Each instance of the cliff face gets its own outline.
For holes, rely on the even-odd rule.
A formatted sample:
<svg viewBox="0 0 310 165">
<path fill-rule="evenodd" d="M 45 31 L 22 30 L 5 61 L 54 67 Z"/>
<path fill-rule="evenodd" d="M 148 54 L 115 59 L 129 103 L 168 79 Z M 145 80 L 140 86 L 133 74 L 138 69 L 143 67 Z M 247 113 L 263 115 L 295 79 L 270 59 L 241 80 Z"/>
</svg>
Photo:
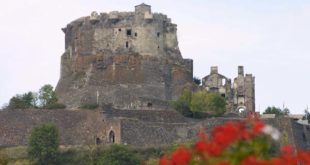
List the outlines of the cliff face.
<svg viewBox="0 0 310 165">
<path fill-rule="evenodd" d="M 83 104 L 96 103 L 101 105 L 106 104 L 113 104 L 114 107 L 125 109 L 132 109 L 147 108 L 151 109 L 164 108 L 167 106 L 166 100 L 176 99 L 181 93 L 184 87 L 191 86 L 192 80 L 192 60 L 188 59 L 183 59 L 179 50 L 176 32 L 176 27 L 166 15 L 160 14 L 153 14 L 149 5 L 142 4 L 135 7 L 135 12 L 118 12 L 102 13 L 98 14 L 94 12 L 90 16 L 81 18 L 70 23 L 63 30 L 65 34 L 65 46 L 66 50 L 61 59 L 61 76 L 56 89 L 59 100 L 71 108 L 75 108 Z"/>
</svg>

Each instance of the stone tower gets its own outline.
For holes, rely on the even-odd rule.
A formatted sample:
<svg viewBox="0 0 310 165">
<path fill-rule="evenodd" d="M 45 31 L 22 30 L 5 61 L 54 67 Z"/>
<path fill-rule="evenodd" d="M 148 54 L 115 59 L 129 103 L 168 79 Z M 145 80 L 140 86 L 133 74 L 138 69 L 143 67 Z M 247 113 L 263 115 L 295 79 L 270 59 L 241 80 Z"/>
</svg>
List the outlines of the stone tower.
<svg viewBox="0 0 310 165">
<path fill-rule="evenodd" d="M 240 111 L 241 110 L 245 110 L 255 112 L 255 77 L 252 76 L 252 74 L 245 74 L 244 76 L 244 70 L 243 66 L 238 66 L 238 75 L 234 80 L 233 88 L 234 94 L 234 101 L 235 109 Z"/>
<path fill-rule="evenodd" d="M 65 34 L 65 52 L 61 58 L 61 75 L 56 90 L 59 100 L 65 104 L 70 108 L 75 108 L 85 104 L 111 104 L 115 107 L 124 109 L 161 108 L 166 105 L 166 101 L 177 98 L 181 93 L 184 87 L 192 85 L 192 60 L 182 58 L 178 45 L 177 36 L 177 25 L 172 23 L 170 18 L 163 14 L 157 13 L 152 13 L 151 6 L 144 4 L 135 6 L 135 12 L 119 12 L 115 11 L 107 13 L 100 13 L 94 12 L 89 16 L 80 18 L 70 23 L 62 29 Z"/>
</svg>

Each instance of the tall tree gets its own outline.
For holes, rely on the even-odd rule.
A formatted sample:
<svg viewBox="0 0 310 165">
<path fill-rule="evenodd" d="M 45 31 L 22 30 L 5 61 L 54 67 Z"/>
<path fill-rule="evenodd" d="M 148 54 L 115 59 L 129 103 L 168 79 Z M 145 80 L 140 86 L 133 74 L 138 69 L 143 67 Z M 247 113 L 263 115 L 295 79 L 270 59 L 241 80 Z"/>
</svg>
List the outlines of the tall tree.
<svg viewBox="0 0 310 165">
<path fill-rule="evenodd" d="M 9 102 L 8 107 L 10 109 L 25 109 L 34 107 L 33 103 L 36 98 L 35 97 L 33 93 L 34 92 L 29 92 L 21 95 L 17 95 L 11 98 Z"/>
<path fill-rule="evenodd" d="M 56 103 L 58 99 L 57 98 L 55 93 L 53 89 L 53 86 L 49 84 L 47 84 L 43 86 L 39 91 L 39 97 L 42 107 L 45 107 Z"/>
</svg>

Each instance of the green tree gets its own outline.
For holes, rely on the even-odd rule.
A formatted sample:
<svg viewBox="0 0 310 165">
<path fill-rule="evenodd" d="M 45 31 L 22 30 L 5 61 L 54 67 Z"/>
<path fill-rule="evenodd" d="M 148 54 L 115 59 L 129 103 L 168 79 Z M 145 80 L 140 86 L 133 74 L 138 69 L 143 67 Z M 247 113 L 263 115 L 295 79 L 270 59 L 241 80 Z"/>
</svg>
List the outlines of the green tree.
<svg viewBox="0 0 310 165">
<path fill-rule="evenodd" d="M 198 85 L 202 84 L 201 83 L 201 80 L 197 77 L 193 77 L 193 82 Z"/>
<path fill-rule="evenodd" d="M 173 101 L 172 104 L 173 107 L 184 116 L 189 117 L 193 117 L 193 113 L 190 108 L 190 105 L 192 96 L 192 92 L 190 90 L 186 89 L 183 92 L 183 93 L 177 101 Z"/>
<path fill-rule="evenodd" d="M 36 99 L 33 92 L 29 92 L 21 95 L 17 95 L 11 98 L 9 102 L 8 107 L 10 109 L 25 109 L 34 107 L 34 103 L 33 105 L 35 99 Z"/>
<path fill-rule="evenodd" d="M 39 93 L 39 97 L 42 107 L 46 107 L 57 103 L 58 99 L 57 100 L 56 94 L 53 89 L 53 86 L 49 84 L 48 84 L 44 85 L 44 86 L 40 88 Z"/>
<path fill-rule="evenodd" d="M 200 116 L 199 114 L 208 112 L 208 114 L 217 116 L 221 115 L 225 112 L 226 108 L 226 103 L 225 99 L 218 94 L 214 93 L 209 93 L 205 91 L 194 92 L 188 91 L 190 90 L 185 90 L 178 100 L 173 102 L 173 107 L 182 114 L 187 117 L 192 117 L 196 118 Z"/>
<path fill-rule="evenodd" d="M 192 98 L 190 104 L 190 108 L 192 112 L 207 112 L 209 107 L 208 108 L 207 92 L 203 91 L 198 91 L 200 92 L 196 92 L 192 93 Z"/>
<path fill-rule="evenodd" d="M 207 106 L 209 110 L 210 111 L 214 113 L 214 115 L 218 116 L 224 114 L 226 109 L 226 103 L 225 98 L 224 98 L 218 94 L 216 93 L 208 93 L 207 96 Z"/>
<path fill-rule="evenodd" d="M 265 111 L 264 110 L 263 114 L 275 114 L 277 117 L 280 116 L 288 115 L 290 112 L 288 108 L 284 108 L 283 110 L 280 108 L 273 106 L 271 107 L 267 107 Z"/>
<path fill-rule="evenodd" d="M 123 164 L 130 165 L 136 165 L 140 164 L 141 160 L 138 155 L 131 150 L 126 146 L 122 145 L 112 144 L 114 145 L 110 145 L 106 150 L 105 149 L 102 156 L 98 159 L 97 164 L 100 165 L 125 165 Z"/>
<path fill-rule="evenodd" d="M 59 135 L 58 130 L 56 126 L 52 124 L 43 124 L 43 125 L 36 127 L 33 128 L 29 139 L 27 151 L 30 158 L 35 164 L 42 165 L 52 165 L 56 163 L 57 159 L 59 143 Z"/>
</svg>

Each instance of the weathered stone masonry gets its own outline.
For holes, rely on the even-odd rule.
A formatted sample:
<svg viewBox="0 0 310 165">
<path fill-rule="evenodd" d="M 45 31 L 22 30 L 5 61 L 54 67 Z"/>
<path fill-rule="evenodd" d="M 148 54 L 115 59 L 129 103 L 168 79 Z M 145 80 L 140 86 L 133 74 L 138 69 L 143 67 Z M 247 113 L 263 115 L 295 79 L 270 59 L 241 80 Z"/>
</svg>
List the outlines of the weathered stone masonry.
<svg viewBox="0 0 310 165">
<path fill-rule="evenodd" d="M 182 58 L 178 45 L 176 32 L 177 28 L 166 15 L 151 12 L 151 6 L 142 4 L 135 7 L 135 12 L 121 12 L 99 13 L 93 12 L 91 16 L 83 17 L 72 22 L 66 26 L 63 30 L 65 34 L 65 46 L 66 50 L 61 59 L 61 76 L 56 89 L 59 100 L 65 104 L 70 108 L 76 108 L 83 104 L 111 104 L 115 107 L 123 109 L 160 108 L 166 108 L 165 101 L 176 99 L 182 92 L 185 87 L 192 85 L 192 79 L 193 65 L 192 60 Z"/>
<path fill-rule="evenodd" d="M 225 98 L 227 103 L 226 107 L 228 112 L 232 112 L 239 113 L 242 111 L 255 112 L 255 78 L 250 74 L 244 74 L 244 70 L 243 66 L 238 66 L 238 76 L 235 78 L 233 83 L 230 79 L 218 73 L 218 69 L 217 66 L 212 66 L 210 74 L 206 76 L 202 79 L 202 87 L 206 90 L 210 92 L 214 92 L 219 94 Z"/>
</svg>

